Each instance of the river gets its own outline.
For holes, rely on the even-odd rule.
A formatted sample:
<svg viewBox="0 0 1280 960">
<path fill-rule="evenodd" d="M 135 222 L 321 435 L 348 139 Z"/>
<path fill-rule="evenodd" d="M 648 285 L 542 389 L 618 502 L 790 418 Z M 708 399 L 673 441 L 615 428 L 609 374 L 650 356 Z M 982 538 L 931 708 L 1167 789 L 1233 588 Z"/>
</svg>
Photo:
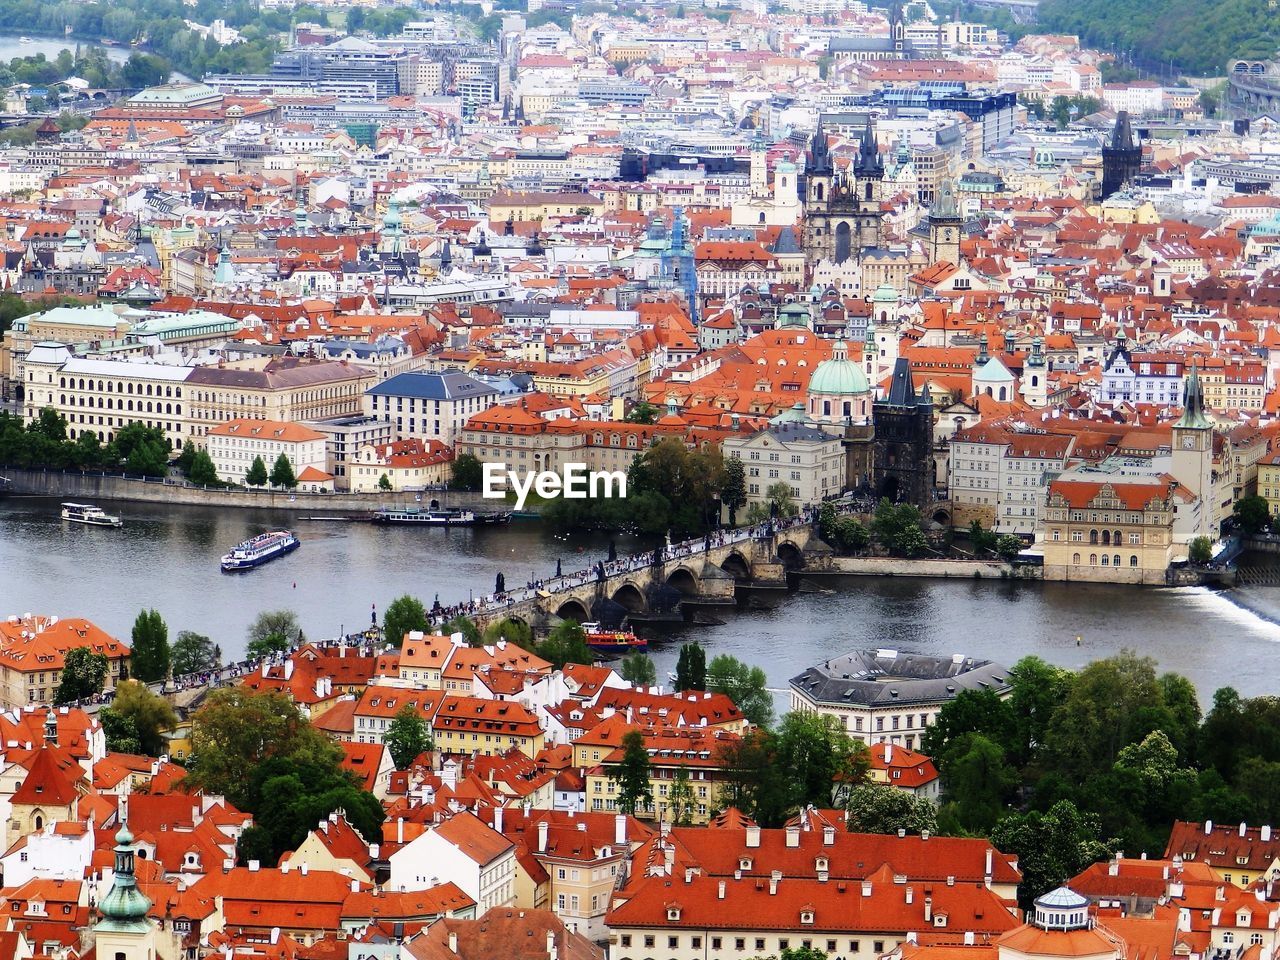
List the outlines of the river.
<svg viewBox="0 0 1280 960">
<path fill-rule="evenodd" d="M 63 49 L 71 50 L 74 54 L 76 48 L 100 48 L 105 50 L 108 58 L 116 62 L 124 63 L 133 51 L 131 47 L 103 47 L 99 44 L 70 37 L 60 39 L 49 37 L 31 37 L 30 42 L 22 43 L 17 35 L 0 35 L 0 61 L 7 65 L 12 59 L 22 57 L 34 57 L 42 52 L 48 60 L 54 60 Z"/>
<path fill-rule="evenodd" d="M 296 611 L 308 637 L 327 637 L 360 629 L 393 598 L 406 593 L 447 604 L 492 591 L 498 571 L 510 586 L 553 575 L 558 557 L 569 572 L 606 556 L 606 538 L 555 538 L 534 521 L 483 530 L 386 528 L 367 524 L 306 521 L 290 514 L 127 503 L 111 507 L 126 518 L 123 530 L 92 528 L 60 521 L 55 500 L 12 497 L 0 501 L 0 616 L 30 612 L 85 617 L 125 639 L 140 608 L 155 607 L 167 621 L 171 636 L 186 628 L 213 636 L 228 656 L 239 656 L 248 624 L 261 610 L 287 608 Z M 857 647 L 893 647 L 948 655 L 957 652 L 1011 662 L 1028 653 L 1073 668 L 1128 647 L 1157 658 L 1161 668 L 1189 676 L 1207 704 L 1215 688 L 1230 684 L 1247 696 L 1280 691 L 1280 625 L 1280 588 L 1253 588 L 1241 595 L 1259 614 L 1232 601 L 1232 596 L 1198 588 L 1152 589 L 1057 583 L 850 577 L 827 585 L 831 592 L 791 594 L 769 610 L 716 611 L 723 625 L 688 625 L 650 649 L 662 676 L 674 668 L 680 639 L 699 639 L 712 655 L 723 651 L 763 667 L 776 690 L 808 664 Z M 301 550 L 257 570 L 233 575 L 220 573 L 218 559 L 230 546 L 262 530 L 281 526 L 292 528 L 302 540 Z M 619 538 L 620 552 L 636 545 Z"/>
</svg>

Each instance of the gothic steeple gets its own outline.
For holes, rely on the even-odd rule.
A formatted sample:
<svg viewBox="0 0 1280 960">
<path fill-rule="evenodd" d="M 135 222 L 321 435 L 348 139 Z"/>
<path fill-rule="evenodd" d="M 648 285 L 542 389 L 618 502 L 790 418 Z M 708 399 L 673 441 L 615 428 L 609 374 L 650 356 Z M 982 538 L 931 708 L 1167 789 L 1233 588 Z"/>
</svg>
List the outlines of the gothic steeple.
<svg viewBox="0 0 1280 960">
<path fill-rule="evenodd" d="M 805 173 L 811 174 L 822 173 L 831 173 L 833 169 L 833 163 L 829 152 L 826 134 L 819 118 L 816 130 L 811 141 L 811 157 Z"/>
<path fill-rule="evenodd" d="M 883 165 L 874 133 L 870 115 L 868 115 L 864 129 L 861 136 L 859 147 L 859 153 L 855 169 L 856 174 L 861 177 L 878 177 L 883 175 Z"/>
<path fill-rule="evenodd" d="M 1193 365 L 1184 387 L 1183 405 L 1184 409 L 1181 418 L 1173 425 L 1177 428 L 1190 429 L 1211 429 L 1212 423 L 1205 413 L 1204 398 L 1197 367 Z"/>
</svg>

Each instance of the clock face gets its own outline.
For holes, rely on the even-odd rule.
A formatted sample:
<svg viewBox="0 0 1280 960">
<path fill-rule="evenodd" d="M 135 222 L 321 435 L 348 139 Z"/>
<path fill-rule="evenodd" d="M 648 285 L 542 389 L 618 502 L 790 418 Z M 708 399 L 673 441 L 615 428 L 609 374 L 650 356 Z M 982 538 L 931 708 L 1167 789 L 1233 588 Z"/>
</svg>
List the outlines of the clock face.
<svg viewBox="0 0 1280 960">
<path fill-rule="evenodd" d="M 1196 439 L 1194 435 L 1185 435 L 1182 440 L 1182 445 L 1184 449 L 1191 450 L 1195 448 L 1196 444 Z"/>
</svg>

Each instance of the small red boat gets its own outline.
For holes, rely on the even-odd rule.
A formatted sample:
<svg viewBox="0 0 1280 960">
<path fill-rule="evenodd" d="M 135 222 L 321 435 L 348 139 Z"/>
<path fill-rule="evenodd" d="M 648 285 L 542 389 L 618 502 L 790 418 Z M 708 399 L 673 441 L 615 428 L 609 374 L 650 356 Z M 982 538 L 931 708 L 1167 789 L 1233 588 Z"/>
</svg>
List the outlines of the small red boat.
<svg viewBox="0 0 1280 960">
<path fill-rule="evenodd" d="M 647 650 L 647 640 L 628 630 L 609 631 L 601 629 L 600 623 L 593 622 L 582 624 L 586 637 L 587 646 L 593 651 L 601 653 L 626 653 Z"/>
</svg>

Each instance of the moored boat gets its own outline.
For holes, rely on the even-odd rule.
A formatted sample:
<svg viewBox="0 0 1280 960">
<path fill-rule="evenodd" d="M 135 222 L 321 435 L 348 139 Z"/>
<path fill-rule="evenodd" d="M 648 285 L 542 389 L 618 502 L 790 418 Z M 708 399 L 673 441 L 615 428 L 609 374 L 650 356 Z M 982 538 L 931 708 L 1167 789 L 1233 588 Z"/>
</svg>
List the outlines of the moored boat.
<svg viewBox="0 0 1280 960">
<path fill-rule="evenodd" d="M 108 514 L 96 505 L 65 502 L 61 504 L 61 518 L 67 521 L 97 526 L 121 527 L 124 521 L 118 516 Z"/>
<path fill-rule="evenodd" d="M 478 514 L 470 510 L 448 509 L 423 509 L 415 507 L 383 508 L 375 512 L 370 518 L 373 523 L 392 525 L 448 526 L 463 527 L 486 526 L 509 522 L 510 513 L 484 513 Z"/>
<path fill-rule="evenodd" d="M 591 622 L 581 624 L 586 635 L 586 644 L 591 650 L 601 653 L 626 653 L 647 650 L 647 640 L 628 630 L 610 630 L 602 629 L 600 623 Z"/>
<path fill-rule="evenodd" d="M 252 569 L 293 551 L 300 545 L 300 541 L 288 530 L 278 530 L 261 534 L 239 544 L 221 558 L 221 569 L 228 572 Z"/>
</svg>

